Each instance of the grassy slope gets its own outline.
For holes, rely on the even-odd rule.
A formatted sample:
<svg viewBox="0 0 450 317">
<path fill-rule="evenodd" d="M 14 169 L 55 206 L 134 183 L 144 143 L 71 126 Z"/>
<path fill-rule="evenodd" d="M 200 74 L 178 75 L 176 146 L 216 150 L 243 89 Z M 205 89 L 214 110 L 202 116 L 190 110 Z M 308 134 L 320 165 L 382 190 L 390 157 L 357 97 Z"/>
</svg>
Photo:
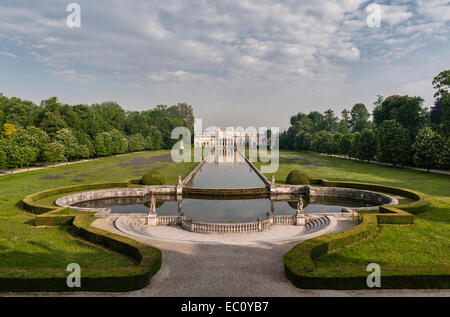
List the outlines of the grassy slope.
<svg viewBox="0 0 450 317">
<path fill-rule="evenodd" d="M 446 175 L 431 174 L 412 170 L 392 168 L 348 160 L 324 156 L 313 153 L 302 153 L 286 151 L 280 151 L 280 167 L 275 176 L 278 183 L 284 183 L 287 174 L 293 169 L 302 169 L 312 177 L 320 177 L 332 180 L 344 180 L 375 183 L 412 189 L 427 194 L 433 206 L 432 211 L 416 216 L 414 226 L 406 226 L 384 225 L 378 238 L 360 243 L 356 246 L 326 256 L 320 259 L 317 264 L 320 267 L 327 267 L 357 265 L 366 265 L 370 263 L 407 265 L 434 264 L 445 264 L 450 265 L 450 177 Z"/>
<path fill-rule="evenodd" d="M 198 163 L 182 163 L 176 164 L 170 161 L 170 151 L 157 151 L 134 154 L 132 155 L 77 164 L 0 177 L 0 267 L 14 267 L 18 268 L 35 267 L 60 267 L 65 269 L 68 263 L 77 262 L 83 267 L 113 267 L 131 265 L 132 261 L 127 258 L 71 237 L 64 228 L 37 228 L 32 225 L 32 220 L 34 216 L 19 209 L 16 205 L 22 198 L 29 194 L 51 188 L 87 183 L 117 181 L 133 178 L 137 178 L 150 169 L 156 169 L 165 175 L 167 183 L 176 184 L 178 174 L 185 176 Z M 149 158 L 161 155 L 166 155 L 163 159 L 156 158 L 153 163 Z M 51 175 L 50 179 L 42 178 Z M 49 202 L 56 198 L 52 197 Z"/>
</svg>

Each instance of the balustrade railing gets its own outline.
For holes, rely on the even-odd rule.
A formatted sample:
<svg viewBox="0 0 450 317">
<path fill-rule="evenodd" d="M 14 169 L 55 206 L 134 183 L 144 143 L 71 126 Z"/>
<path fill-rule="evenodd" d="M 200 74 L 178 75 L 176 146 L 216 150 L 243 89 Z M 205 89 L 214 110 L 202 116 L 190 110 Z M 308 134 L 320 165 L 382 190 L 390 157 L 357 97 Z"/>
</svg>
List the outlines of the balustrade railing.
<svg viewBox="0 0 450 317">
<path fill-rule="evenodd" d="M 182 216 L 158 216 L 157 224 L 160 225 L 180 225 L 182 220 Z"/>
</svg>

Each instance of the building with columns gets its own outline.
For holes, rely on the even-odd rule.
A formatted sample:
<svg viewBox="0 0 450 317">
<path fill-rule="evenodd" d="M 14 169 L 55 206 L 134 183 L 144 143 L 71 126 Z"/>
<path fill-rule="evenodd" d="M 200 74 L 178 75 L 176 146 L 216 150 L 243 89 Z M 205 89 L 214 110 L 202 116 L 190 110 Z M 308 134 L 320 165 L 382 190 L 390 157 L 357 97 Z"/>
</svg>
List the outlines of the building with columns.
<svg viewBox="0 0 450 317">
<path fill-rule="evenodd" d="M 241 129 L 225 128 L 227 129 L 219 128 L 213 128 L 215 129 L 210 129 L 200 132 L 195 131 L 194 136 L 194 147 L 205 147 L 228 148 L 247 147 L 256 148 L 260 139 L 264 138 L 264 134 L 260 134 L 254 129 L 249 129 L 245 130 Z"/>
</svg>

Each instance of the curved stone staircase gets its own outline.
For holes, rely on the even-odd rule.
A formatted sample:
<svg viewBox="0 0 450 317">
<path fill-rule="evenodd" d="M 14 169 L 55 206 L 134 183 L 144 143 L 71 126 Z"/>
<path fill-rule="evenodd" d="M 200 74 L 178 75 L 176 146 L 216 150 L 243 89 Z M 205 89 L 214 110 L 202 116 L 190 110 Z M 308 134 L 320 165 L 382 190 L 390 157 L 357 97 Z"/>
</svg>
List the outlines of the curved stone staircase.
<svg viewBox="0 0 450 317">
<path fill-rule="evenodd" d="M 319 231 L 329 226 L 331 222 L 331 219 L 327 216 L 322 216 L 309 221 L 308 222 L 305 226 L 305 228 L 304 233 L 307 234 Z"/>
</svg>

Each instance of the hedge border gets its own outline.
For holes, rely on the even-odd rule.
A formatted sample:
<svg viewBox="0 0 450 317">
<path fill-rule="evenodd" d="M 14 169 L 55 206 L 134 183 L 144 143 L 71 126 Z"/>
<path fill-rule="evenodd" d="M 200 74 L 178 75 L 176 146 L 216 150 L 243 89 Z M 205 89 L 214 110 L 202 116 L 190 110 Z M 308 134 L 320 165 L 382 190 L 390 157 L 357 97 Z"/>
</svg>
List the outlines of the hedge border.
<svg viewBox="0 0 450 317">
<path fill-rule="evenodd" d="M 398 195 L 415 200 L 413 202 L 392 206 L 388 205 L 380 206 L 379 209 L 380 213 L 376 215 L 379 224 L 414 224 L 414 216 L 411 214 L 419 214 L 428 211 L 430 207 L 430 203 L 424 194 L 409 189 L 401 188 L 369 183 L 342 181 L 331 181 L 320 178 L 316 178 L 312 180 L 314 184 L 329 187 L 340 187 L 375 191 Z"/>
<path fill-rule="evenodd" d="M 407 189 L 367 183 L 340 181 L 330 181 L 323 179 L 313 179 L 312 183 L 329 187 L 341 187 L 370 190 L 385 192 L 416 200 L 412 202 L 393 206 L 380 206 L 380 214 L 363 214 L 360 218 L 360 224 L 352 229 L 339 233 L 330 234 L 311 239 L 295 246 L 285 254 L 284 259 L 285 275 L 296 287 L 306 289 L 368 289 L 366 282 L 368 274 L 363 267 L 331 268 L 316 268 L 314 261 L 331 251 L 340 249 L 363 239 L 376 236 L 379 232 L 378 224 L 414 224 L 414 214 L 418 214 L 429 210 L 430 204 L 425 195 L 421 193 Z M 415 289 L 422 288 L 445 289 L 450 288 L 450 266 L 442 265 L 416 266 L 395 266 L 391 265 L 382 267 L 381 287 L 385 289 Z M 347 275 L 342 275 L 345 270 Z"/>
</svg>

